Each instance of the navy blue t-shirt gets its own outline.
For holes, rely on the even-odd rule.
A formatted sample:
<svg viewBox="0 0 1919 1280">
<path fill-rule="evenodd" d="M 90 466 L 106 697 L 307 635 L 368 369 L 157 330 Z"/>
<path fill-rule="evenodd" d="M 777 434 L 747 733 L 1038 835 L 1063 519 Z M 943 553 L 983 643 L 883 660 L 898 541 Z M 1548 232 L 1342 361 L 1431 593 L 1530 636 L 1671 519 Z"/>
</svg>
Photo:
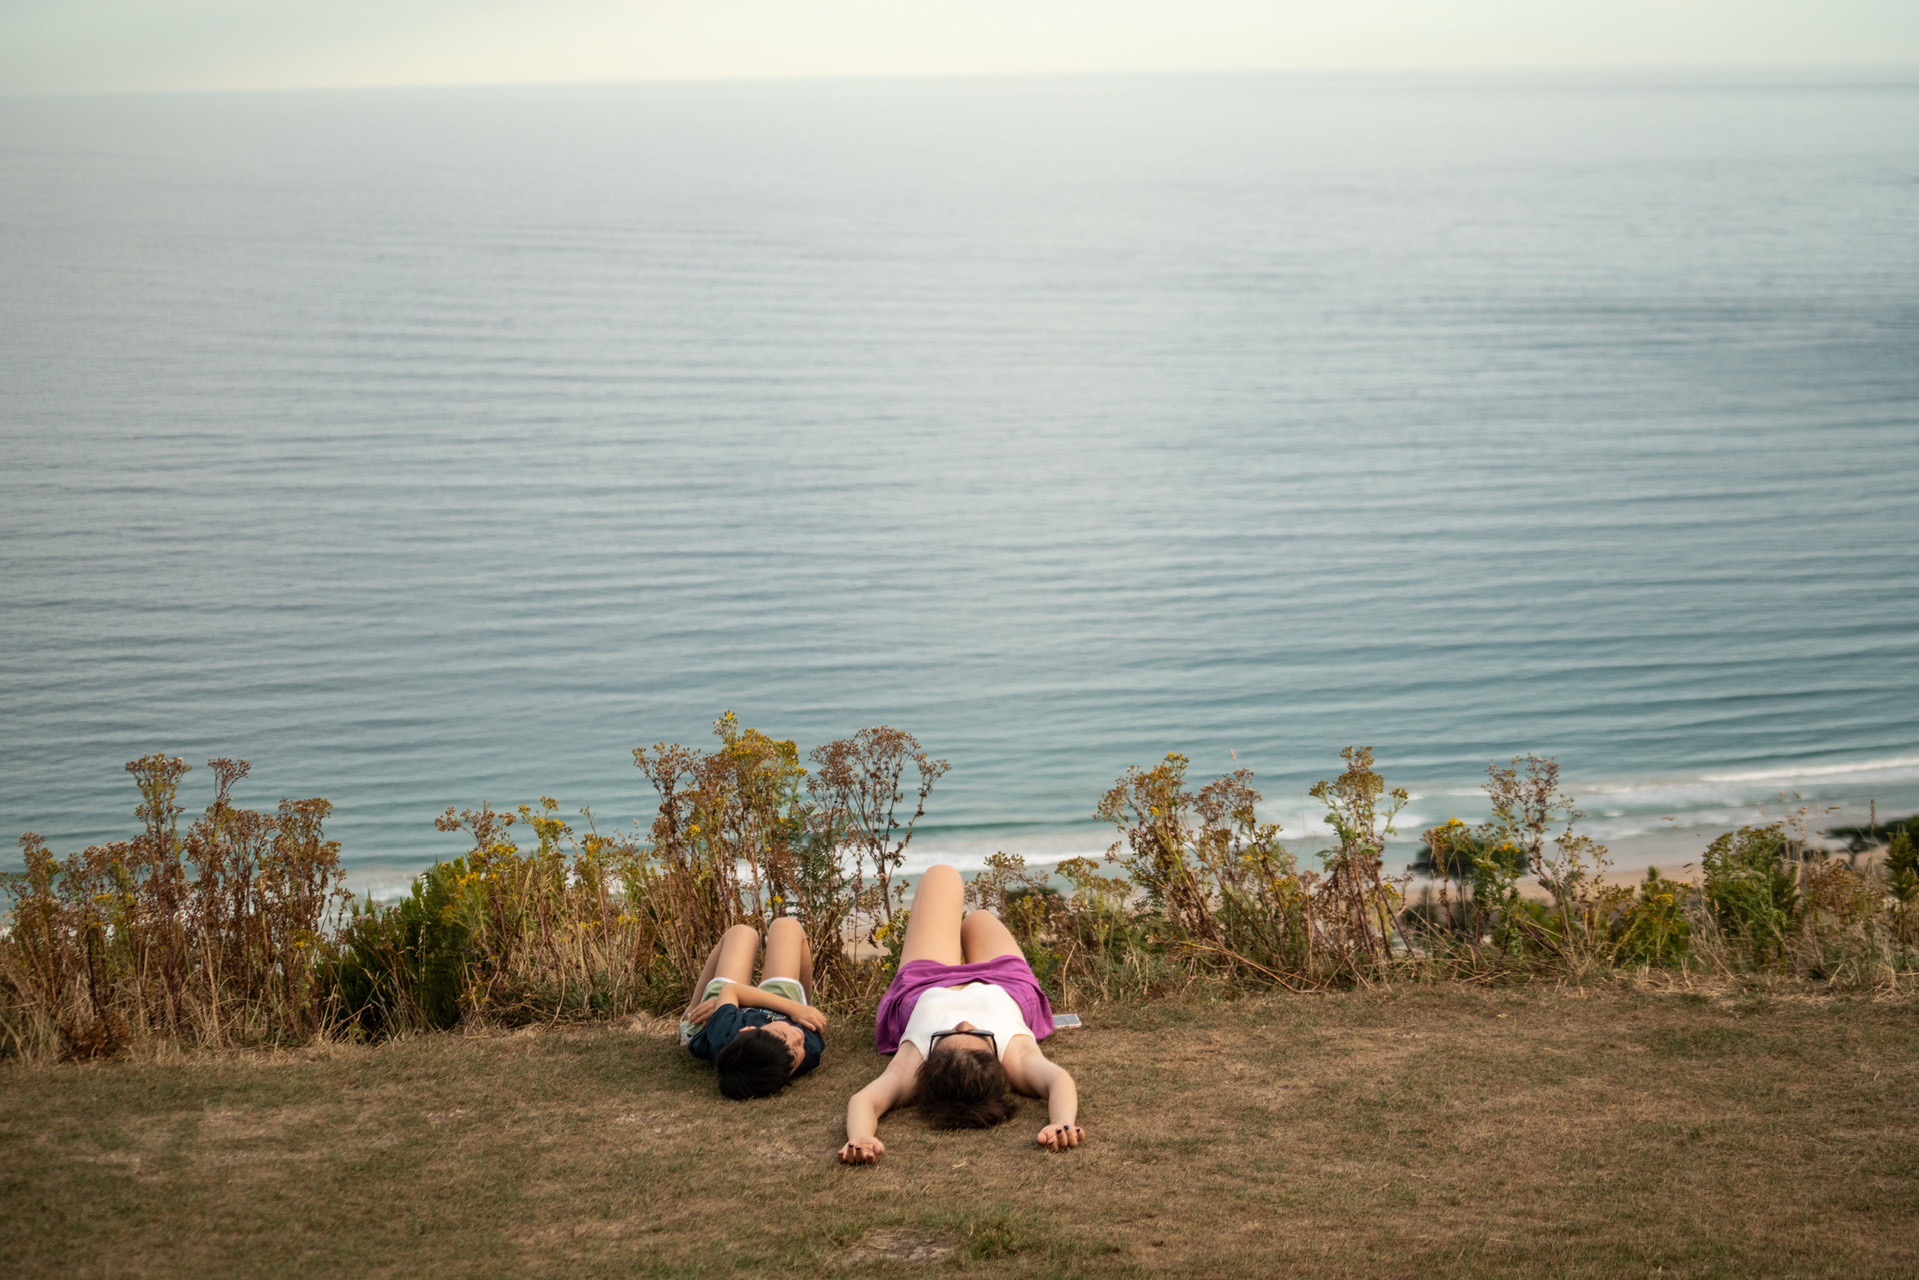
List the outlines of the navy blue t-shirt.
<svg viewBox="0 0 1919 1280">
<path fill-rule="evenodd" d="M 687 1047 L 695 1056 L 705 1060 L 715 1060 L 719 1053 L 736 1038 L 743 1027 L 764 1027 L 771 1023 L 793 1021 L 784 1015 L 767 1009 L 743 1007 L 724 1003 L 691 1039 Z M 794 1073 L 796 1077 L 807 1073 L 819 1064 L 824 1047 L 823 1039 L 817 1032 L 801 1026 L 804 1045 L 803 1060 Z"/>
</svg>

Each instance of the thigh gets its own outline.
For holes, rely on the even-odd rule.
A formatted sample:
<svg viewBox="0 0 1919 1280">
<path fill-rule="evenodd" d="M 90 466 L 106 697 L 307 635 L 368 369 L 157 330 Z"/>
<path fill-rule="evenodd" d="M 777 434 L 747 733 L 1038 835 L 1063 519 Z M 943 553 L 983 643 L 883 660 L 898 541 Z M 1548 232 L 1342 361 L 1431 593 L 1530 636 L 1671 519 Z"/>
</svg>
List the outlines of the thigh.
<svg viewBox="0 0 1919 1280">
<path fill-rule="evenodd" d="M 723 935 L 718 950 L 718 960 L 714 975 L 747 986 L 753 984 L 753 972 L 759 949 L 759 935 L 751 925 L 734 925 Z"/>
<path fill-rule="evenodd" d="M 803 988 L 810 989 L 812 976 L 808 942 L 803 928 L 797 920 L 790 917 L 781 917 L 772 921 L 766 933 L 761 979 L 785 978 L 800 982 Z"/>
<path fill-rule="evenodd" d="M 705 990 L 717 975 L 722 946 L 717 942 L 710 950 L 698 979 L 694 987 L 689 1007 L 696 1005 L 705 999 Z"/>
<path fill-rule="evenodd" d="M 961 938 L 964 963 L 975 964 L 1006 956 L 1024 958 L 1022 948 L 1005 924 L 992 911 L 980 910 L 965 916 Z"/>
<path fill-rule="evenodd" d="M 932 867 L 921 879 L 915 890 L 901 958 L 902 964 L 918 960 L 957 965 L 964 962 L 961 941 L 961 923 L 964 907 L 964 886 L 958 872 L 951 866 Z"/>
</svg>

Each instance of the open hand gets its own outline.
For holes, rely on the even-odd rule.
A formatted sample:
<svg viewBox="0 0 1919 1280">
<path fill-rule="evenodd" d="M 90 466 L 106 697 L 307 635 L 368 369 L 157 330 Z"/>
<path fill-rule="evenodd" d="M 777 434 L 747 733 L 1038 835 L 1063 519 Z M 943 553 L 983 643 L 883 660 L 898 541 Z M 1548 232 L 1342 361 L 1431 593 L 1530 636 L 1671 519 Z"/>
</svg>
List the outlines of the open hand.
<svg viewBox="0 0 1919 1280">
<path fill-rule="evenodd" d="M 828 1016 L 821 1010 L 808 1006 L 803 1006 L 791 1015 L 792 1020 L 801 1026 L 816 1033 L 824 1033 L 829 1024 Z"/>
<path fill-rule="evenodd" d="M 844 1164 L 854 1165 L 877 1164 L 886 1149 L 878 1137 L 871 1138 L 850 1140 L 839 1150 L 839 1158 Z"/>
<path fill-rule="evenodd" d="M 1075 1124 L 1052 1124 L 1041 1130 L 1037 1137 L 1037 1144 L 1055 1152 L 1079 1146 L 1083 1139 L 1083 1129 Z"/>
<path fill-rule="evenodd" d="M 697 1025 L 704 1025 L 717 1012 L 722 1002 L 717 999 L 707 999 L 689 1009 L 684 1018 L 686 1022 Z"/>
</svg>

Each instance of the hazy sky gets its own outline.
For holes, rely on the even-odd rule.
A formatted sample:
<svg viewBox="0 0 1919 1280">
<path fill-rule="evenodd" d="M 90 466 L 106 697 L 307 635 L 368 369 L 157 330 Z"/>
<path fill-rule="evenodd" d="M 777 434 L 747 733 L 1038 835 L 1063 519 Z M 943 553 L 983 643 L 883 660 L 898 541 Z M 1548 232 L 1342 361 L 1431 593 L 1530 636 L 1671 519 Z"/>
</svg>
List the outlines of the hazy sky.
<svg viewBox="0 0 1919 1280">
<path fill-rule="evenodd" d="M 1919 0 L 0 0 L 0 92 L 24 93 L 469 83 L 1159 70 L 1747 66 L 1919 64 Z"/>
</svg>

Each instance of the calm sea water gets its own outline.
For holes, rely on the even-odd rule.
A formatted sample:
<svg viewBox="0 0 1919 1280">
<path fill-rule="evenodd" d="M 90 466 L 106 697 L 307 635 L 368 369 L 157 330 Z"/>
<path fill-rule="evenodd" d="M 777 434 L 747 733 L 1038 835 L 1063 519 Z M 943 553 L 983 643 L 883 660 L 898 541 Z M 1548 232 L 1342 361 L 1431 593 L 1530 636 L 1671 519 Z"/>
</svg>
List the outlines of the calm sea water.
<svg viewBox="0 0 1919 1280">
<path fill-rule="evenodd" d="M 255 801 L 322 793 L 363 885 L 456 850 L 430 823 L 441 807 L 556 797 L 614 827 L 651 814 L 632 746 L 702 737 L 721 710 L 807 746 L 874 722 L 904 726 L 954 763 L 924 829 L 928 853 L 1089 850 L 1105 843 L 1090 811 L 1121 769 L 1182 749 L 1204 770 L 1251 765 L 1290 830 L 1346 743 L 1373 743 L 1389 777 L 1415 789 L 1412 824 L 1467 813 L 1487 759 L 1530 749 L 1557 755 L 1608 838 L 1734 821 L 1786 789 L 1821 803 L 1919 805 L 1919 82 L 1409 82 L 1212 78 L 367 92 L 0 102 L 0 826 L 75 847 L 132 826 L 126 759 L 148 751 L 250 757 Z"/>
</svg>

